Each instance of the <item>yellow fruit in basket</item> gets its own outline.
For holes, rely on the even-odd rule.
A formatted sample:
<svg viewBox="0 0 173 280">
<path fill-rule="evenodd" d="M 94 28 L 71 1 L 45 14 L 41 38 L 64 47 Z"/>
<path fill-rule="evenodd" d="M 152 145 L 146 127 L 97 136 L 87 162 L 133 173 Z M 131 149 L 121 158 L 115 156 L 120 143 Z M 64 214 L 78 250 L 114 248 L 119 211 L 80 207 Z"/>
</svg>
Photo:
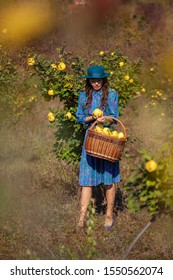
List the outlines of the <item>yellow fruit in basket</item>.
<svg viewBox="0 0 173 280">
<path fill-rule="evenodd" d="M 105 135 L 110 135 L 110 131 L 108 127 L 104 127 L 102 131 Z"/>
<path fill-rule="evenodd" d="M 93 111 L 93 115 L 98 118 L 99 116 L 100 118 L 103 114 L 103 111 L 98 108 L 97 108 Z"/>
<path fill-rule="evenodd" d="M 120 139 L 124 139 L 125 137 L 124 133 L 123 132 L 119 132 L 118 135 L 119 140 Z"/>
<path fill-rule="evenodd" d="M 100 124 L 96 125 L 96 126 L 95 130 L 99 132 L 102 131 L 103 131 L 104 127 L 103 125 Z"/>
<path fill-rule="evenodd" d="M 116 137 L 114 138 L 118 138 L 118 132 L 115 130 L 111 132 L 111 136 Z"/>
</svg>

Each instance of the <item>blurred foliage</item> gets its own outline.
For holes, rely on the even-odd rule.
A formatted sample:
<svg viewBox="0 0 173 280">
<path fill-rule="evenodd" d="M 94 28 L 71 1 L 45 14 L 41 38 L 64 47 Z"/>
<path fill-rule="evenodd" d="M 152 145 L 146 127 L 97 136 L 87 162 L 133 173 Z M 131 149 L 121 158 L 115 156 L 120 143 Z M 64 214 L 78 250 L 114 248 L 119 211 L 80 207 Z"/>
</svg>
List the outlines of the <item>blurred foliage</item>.
<svg viewBox="0 0 173 280">
<path fill-rule="evenodd" d="M 29 110 L 33 107 L 33 103 L 37 100 L 39 86 L 38 88 L 38 80 L 34 77 L 30 77 L 23 67 L 22 62 L 24 54 L 19 53 L 17 59 L 9 50 L 5 43 L 0 44 L 0 104 L 1 106 L 0 111 L 0 115 L 3 122 L 8 122 L 10 119 L 10 122 L 15 122 Z"/>
<path fill-rule="evenodd" d="M 125 188 L 127 192 L 127 205 L 132 211 L 136 211 L 142 208 L 146 207 L 151 215 L 154 215 L 164 213 L 168 214 L 173 213 L 173 191 L 172 187 L 173 179 L 173 175 L 172 171 L 173 165 L 173 134 L 170 134 L 168 137 L 166 142 L 160 148 L 157 154 L 156 159 L 156 163 L 152 158 L 147 152 L 146 150 L 141 150 L 142 159 L 141 164 L 138 165 L 133 172 L 133 173 L 126 185 Z"/>
</svg>

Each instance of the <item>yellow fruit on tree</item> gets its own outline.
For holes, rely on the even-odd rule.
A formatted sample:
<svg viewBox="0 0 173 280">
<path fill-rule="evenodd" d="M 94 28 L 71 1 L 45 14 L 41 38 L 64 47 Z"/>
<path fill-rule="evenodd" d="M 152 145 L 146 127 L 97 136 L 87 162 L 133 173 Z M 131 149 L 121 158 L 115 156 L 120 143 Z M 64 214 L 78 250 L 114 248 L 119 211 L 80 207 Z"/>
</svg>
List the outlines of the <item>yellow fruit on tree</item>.
<svg viewBox="0 0 173 280">
<path fill-rule="evenodd" d="M 28 58 L 27 63 L 29 66 L 33 66 L 35 63 L 35 62 L 34 58 Z"/>
<path fill-rule="evenodd" d="M 105 54 L 104 51 L 100 51 L 99 55 L 100 53 L 100 56 L 103 56 Z"/>
<path fill-rule="evenodd" d="M 48 115 L 48 119 L 50 122 L 54 122 L 55 121 L 55 117 L 52 112 L 49 112 Z"/>
<path fill-rule="evenodd" d="M 54 70 L 55 69 L 57 68 L 56 64 L 51 64 L 51 66 Z"/>
<path fill-rule="evenodd" d="M 56 121 L 55 120 L 55 118 L 56 117 L 53 116 L 49 117 L 49 121 L 52 122 Z"/>
<path fill-rule="evenodd" d="M 122 60 L 120 63 L 119 61 L 119 66 L 122 67 L 124 66 L 124 62 Z"/>
<path fill-rule="evenodd" d="M 114 138 L 118 138 L 118 132 L 115 130 L 111 132 L 111 136 L 116 137 Z"/>
<path fill-rule="evenodd" d="M 58 64 L 58 69 L 62 71 L 66 69 L 66 64 L 62 62 Z"/>
<path fill-rule="evenodd" d="M 145 165 L 145 169 L 150 172 L 154 172 L 157 168 L 158 167 L 157 163 L 153 160 L 148 161 Z"/>
<path fill-rule="evenodd" d="M 48 114 L 48 117 L 53 115 L 52 111 L 51 113 L 50 111 Z"/>
<path fill-rule="evenodd" d="M 49 89 L 51 90 L 48 90 L 48 95 L 52 96 L 53 94 L 54 96 L 54 92 L 53 89 Z"/>
<path fill-rule="evenodd" d="M 123 132 L 119 132 L 118 135 L 119 140 L 120 139 L 124 139 L 125 137 L 124 133 Z"/>
<path fill-rule="evenodd" d="M 93 115 L 98 118 L 99 117 L 103 116 L 103 111 L 98 108 L 97 108 L 93 111 Z"/>
<path fill-rule="evenodd" d="M 129 75 L 125 75 L 125 78 L 124 76 L 125 80 L 129 80 L 130 78 L 130 76 Z"/>
<path fill-rule="evenodd" d="M 68 119 L 71 119 L 72 117 L 72 116 L 71 112 L 67 112 L 64 116 Z"/>
</svg>

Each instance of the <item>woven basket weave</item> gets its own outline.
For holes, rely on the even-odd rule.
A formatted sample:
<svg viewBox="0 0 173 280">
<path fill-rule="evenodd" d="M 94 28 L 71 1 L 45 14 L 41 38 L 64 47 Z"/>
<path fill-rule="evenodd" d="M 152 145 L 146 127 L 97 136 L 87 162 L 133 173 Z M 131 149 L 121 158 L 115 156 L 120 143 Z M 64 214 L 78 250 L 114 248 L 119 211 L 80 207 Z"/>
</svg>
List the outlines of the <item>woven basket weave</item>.
<svg viewBox="0 0 173 280">
<path fill-rule="evenodd" d="M 126 130 L 124 126 L 121 121 L 115 118 L 111 117 L 108 117 L 115 121 L 122 127 L 125 138 L 121 139 L 115 138 L 111 136 L 99 133 L 93 129 L 97 121 L 94 122 L 88 130 L 88 133 L 86 139 L 85 145 L 86 153 L 92 156 L 103 159 L 113 162 L 117 160 L 120 160 L 124 149 L 124 147 L 126 140 Z"/>
</svg>

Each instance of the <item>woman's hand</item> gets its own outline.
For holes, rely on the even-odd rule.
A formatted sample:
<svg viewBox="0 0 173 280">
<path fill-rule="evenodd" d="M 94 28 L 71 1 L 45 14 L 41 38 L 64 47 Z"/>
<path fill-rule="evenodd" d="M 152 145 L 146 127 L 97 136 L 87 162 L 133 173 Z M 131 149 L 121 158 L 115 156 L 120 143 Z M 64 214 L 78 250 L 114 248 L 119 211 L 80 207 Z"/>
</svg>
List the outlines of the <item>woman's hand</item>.
<svg viewBox="0 0 173 280">
<path fill-rule="evenodd" d="M 93 114 L 92 116 L 88 116 L 85 121 L 87 122 L 85 123 L 87 123 L 97 120 L 97 119 Z"/>
<path fill-rule="evenodd" d="M 104 123 L 106 119 L 106 117 L 104 116 L 97 118 L 97 121 L 101 123 Z"/>
</svg>

